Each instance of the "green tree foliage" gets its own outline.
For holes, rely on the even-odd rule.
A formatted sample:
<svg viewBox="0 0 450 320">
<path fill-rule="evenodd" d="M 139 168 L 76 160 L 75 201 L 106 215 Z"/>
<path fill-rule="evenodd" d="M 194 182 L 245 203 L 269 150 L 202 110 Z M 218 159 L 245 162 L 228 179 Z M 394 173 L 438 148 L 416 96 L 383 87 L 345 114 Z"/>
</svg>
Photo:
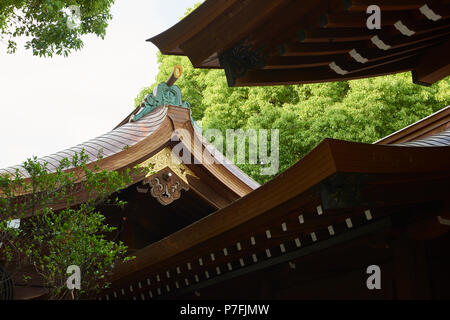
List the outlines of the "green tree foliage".
<svg viewBox="0 0 450 320">
<path fill-rule="evenodd" d="M 0 0 L 0 41 L 7 43 L 7 53 L 14 53 L 17 48 L 17 40 L 21 37 L 26 37 L 25 49 L 31 49 L 34 55 L 45 56 L 62 55 L 67 56 L 71 51 L 81 49 L 83 45 L 81 36 L 87 34 L 94 34 L 104 39 L 108 21 L 112 18 L 110 11 L 113 0 Z"/>
<path fill-rule="evenodd" d="M 419 86 L 412 83 L 410 73 L 342 82 L 286 86 L 229 88 L 223 70 L 194 69 L 186 57 L 165 56 L 158 52 L 159 71 L 155 84 L 167 80 L 175 64 L 183 65 L 184 71 L 182 78 L 176 84 L 181 88 L 184 100 L 190 101 L 194 119 L 205 129 L 213 128 L 221 130 L 225 136 L 225 129 L 280 129 L 280 171 L 285 170 L 305 155 L 326 137 L 358 142 L 371 143 L 427 116 L 450 104 L 450 78 L 445 79 L 430 87 Z M 265 182 L 273 177 L 260 175 L 259 165 L 244 164 L 239 167 L 259 182 Z M 140 104 L 144 96 L 155 86 L 142 90 L 136 98 L 136 105 Z"/>
<path fill-rule="evenodd" d="M 126 257 L 126 246 L 122 243 L 109 240 L 106 236 L 116 229 L 104 223 L 105 217 L 96 209 L 99 204 L 106 205 L 122 206 L 126 204 L 116 196 L 112 196 L 131 183 L 130 171 L 121 172 L 100 170 L 97 165 L 87 167 L 88 156 L 83 152 L 70 159 L 63 159 L 57 169 L 50 172 L 47 168 L 47 164 L 34 159 L 28 159 L 22 166 L 27 178 L 17 170 L 15 176 L 5 175 L 0 176 L 0 241 L 2 245 L 0 260 L 8 263 L 13 262 L 16 267 L 12 272 L 17 271 L 17 266 L 31 265 L 44 280 L 49 292 L 49 299 L 76 299 L 83 295 L 107 286 L 106 275 L 111 272 L 116 262 L 120 261 L 125 262 L 132 257 Z M 81 290 L 69 290 L 66 285 L 67 276 L 66 271 L 70 265 L 78 265 L 81 270 Z M 82 189 L 87 199 L 79 205 L 74 195 Z M 10 223 L 14 219 L 21 219 L 20 228 L 13 228 Z M 150 168 L 134 168 L 140 172 L 148 173 Z M 59 210 L 53 210 L 57 206 L 64 208 Z"/>
<path fill-rule="evenodd" d="M 183 77 L 177 81 L 177 85 L 181 88 L 183 99 L 190 102 L 194 119 L 205 129 L 215 128 L 222 131 L 225 138 L 225 129 L 280 129 L 280 172 L 286 169 L 305 155 L 326 137 L 358 142 L 371 143 L 441 109 L 450 104 L 450 78 L 444 79 L 430 87 L 425 87 L 413 84 L 409 73 L 358 80 L 304 85 L 232 88 L 228 87 L 223 70 L 194 69 L 187 57 L 167 56 L 158 53 L 159 72 L 156 78 L 156 82 L 152 87 L 143 89 L 136 98 L 136 107 L 158 82 L 166 81 L 176 64 L 182 65 L 184 69 Z M 273 177 L 260 175 L 260 165 L 238 165 L 258 182 L 265 182 Z"/>
</svg>

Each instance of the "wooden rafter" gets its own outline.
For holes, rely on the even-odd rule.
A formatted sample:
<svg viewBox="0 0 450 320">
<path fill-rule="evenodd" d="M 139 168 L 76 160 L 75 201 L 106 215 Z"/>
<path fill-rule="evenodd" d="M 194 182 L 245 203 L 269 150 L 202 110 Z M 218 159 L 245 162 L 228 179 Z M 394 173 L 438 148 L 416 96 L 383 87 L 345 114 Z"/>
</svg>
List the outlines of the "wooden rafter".
<svg viewBox="0 0 450 320">
<path fill-rule="evenodd" d="M 352 52 L 353 56 L 360 55 L 356 58 L 351 58 L 350 54 L 340 56 L 333 60 L 335 63 L 343 69 L 349 72 L 356 72 L 373 68 L 392 62 L 398 61 L 407 57 L 423 54 L 423 52 L 431 47 L 435 47 L 442 43 L 443 37 L 440 38 L 417 43 L 406 47 L 401 47 L 391 50 L 380 52 L 380 50 L 364 48 L 365 47 L 354 49 Z"/>
<path fill-rule="evenodd" d="M 199 65 L 206 59 L 216 52 L 219 47 L 231 48 L 235 43 L 241 41 L 247 33 L 251 32 L 271 14 L 272 10 L 284 4 L 286 0 L 275 1 L 269 0 L 260 0 L 256 2 L 239 1 L 234 9 L 216 19 L 221 23 L 212 25 L 202 30 L 194 36 L 187 42 L 183 43 L 180 47 L 183 51 L 190 56 L 190 59 L 194 66 Z"/>
<path fill-rule="evenodd" d="M 424 138 L 434 134 L 437 134 L 443 131 L 450 129 L 450 105 L 433 114 L 412 124 L 377 141 L 373 144 L 390 144 L 408 142 L 415 140 Z"/>
<path fill-rule="evenodd" d="M 315 29 L 302 30 L 298 32 L 300 42 L 302 43 L 319 42 L 317 43 L 343 42 L 367 40 L 374 36 L 379 30 L 369 30 L 366 28 L 317 28 Z"/>
<path fill-rule="evenodd" d="M 160 49 L 160 50 L 166 54 L 180 54 L 179 46 L 184 42 L 201 30 L 224 12 L 226 11 L 240 0 L 227 0 L 225 1 L 210 1 L 204 3 L 192 13 L 193 19 L 184 19 L 180 21 L 179 25 L 173 27 L 162 34 L 154 37 L 148 40 L 156 44 Z M 182 33 L 178 32 L 178 26 L 189 32 Z"/>
<path fill-rule="evenodd" d="M 428 176 L 438 178 L 433 184 L 430 179 L 430 186 L 436 190 L 440 190 L 439 199 L 447 193 L 441 188 L 448 184 L 448 180 L 444 177 L 439 178 L 439 173 L 448 172 L 448 150 L 441 148 L 428 148 L 426 151 L 420 148 L 406 148 L 369 145 L 331 140 L 326 140 L 297 164 L 288 169 L 289 174 L 281 175 L 248 196 L 159 242 L 144 248 L 130 266 L 122 266 L 116 269 L 113 287 L 109 293 L 133 286 L 133 295 L 151 290 L 154 297 L 232 272 L 243 267 L 276 258 L 302 248 L 312 248 L 315 244 L 370 224 L 384 217 L 407 212 L 410 205 L 389 205 L 382 203 L 373 208 L 359 207 L 352 209 L 326 209 L 322 207 L 316 189 L 310 188 L 338 172 L 357 172 L 365 174 L 382 174 L 372 183 L 381 191 L 384 184 L 395 189 L 396 185 L 407 186 L 420 175 L 419 180 Z M 420 203 L 429 198 L 407 197 L 408 191 L 402 195 L 410 203 Z M 150 283 L 140 290 L 147 277 Z M 432 162 L 425 166 L 423 161 L 431 158 Z M 320 167 L 324 170 L 311 170 Z M 395 199 L 394 191 L 391 198 Z"/>
<path fill-rule="evenodd" d="M 367 7 L 371 5 L 375 5 L 379 6 L 382 11 L 395 11 L 414 10 L 419 8 L 424 5 L 425 2 L 422 0 L 376 0 L 378 1 L 370 0 L 343 0 L 346 4 L 346 9 L 350 11 L 361 11 L 366 12 Z M 440 2 L 435 0 L 431 0 L 426 3 L 433 4 Z"/>
<path fill-rule="evenodd" d="M 400 62 L 387 64 L 379 68 L 371 69 L 366 72 L 358 72 L 345 75 L 340 75 L 333 71 L 327 66 L 296 69 L 276 70 L 251 70 L 243 77 L 236 79 L 236 86 L 260 86 L 277 85 L 300 84 L 326 82 L 340 81 L 358 79 L 377 76 L 393 74 L 393 73 L 410 71 L 412 66 L 416 64 L 416 57 L 411 57 Z"/>
<path fill-rule="evenodd" d="M 346 28 L 350 27 L 361 28 L 367 28 L 366 24 L 368 16 L 365 12 L 341 12 L 339 13 L 328 13 L 321 16 L 322 23 L 321 27 L 330 28 L 338 28 L 342 27 Z M 392 25 L 398 21 L 401 17 L 405 17 L 412 16 L 413 11 L 407 11 L 401 14 L 400 16 L 398 12 L 387 11 L 382 13 L 380 22 L 381 24 L 381 28 Z M 420 17 L 417 13 L 417 18 L 426 19 L 424 16 Z"/>
<path fill-rule="evenodd" d="M 180 54 L 187 55 L 196 67 L 225 69 L 229 86 L 241 86 L 264 84 L 280 84 L 311 83 L 319 81 L 334 81 L 389 74 L 411 70 L 416 66 L 417 59 L 408 59 L 422 54 L 425 49 L 438 44 L 447 37 L 450 25 L 450 0 L 431 0 L 426 2 L 418 0 L 329 0 L 283 1 L 270 3 L 266 1 L 247 0 L 232 5 L 209 24 L 195 34 L 184 37 L 184 42 L 179 45 Z M 369 30 L 366 25 L 369 14 L 365 12 L 369 5 L 378 5 L 381 10 L 381 30 Z M 326 65 L 334 62 L 342 69 L 351 73 L 352 77 L 343 72 L 338 75 Z M 181 23 L 179 28 L 173 27 L 183 34 L 188 32 L 181 29 Z M 411 64 L 405 68 L 403 60 L 408 60 Z M 191 22 L 200 18 L 192 16 Z M 158 41 L 164 40 L 161 35 Z M 271 76 L 276 77 L 270 81 Z"/>
<path fill-rule="evenodd" d="M 426 85 L 430 85 L 444 78 L 450 74 L 450 62 L 448 58 L 450 51 L 450 40 L 441 45 L 433 48 L 427 51 L 421 58 L 417 66 L 413 72 L 413 78 L 414 82 L 419 84 Z"/>
<path fill-rule="evenodd" d="M 251 34 L 250 34 L 247 41 L 257 47 L 265 47 L 272 48 L 276 47 L 280 44 L 296 39 L 299 32 L 308 26 L 313 25 L 319 26 L 319 17 L 322 11 L 326 7 L 323 1 L 318 1 L 319 5 L 315 2 L 306 2 L 292 1 L 291 3 L 272 15 L 271 19 L 267 23 L 262 25 Z"/>
</svg>

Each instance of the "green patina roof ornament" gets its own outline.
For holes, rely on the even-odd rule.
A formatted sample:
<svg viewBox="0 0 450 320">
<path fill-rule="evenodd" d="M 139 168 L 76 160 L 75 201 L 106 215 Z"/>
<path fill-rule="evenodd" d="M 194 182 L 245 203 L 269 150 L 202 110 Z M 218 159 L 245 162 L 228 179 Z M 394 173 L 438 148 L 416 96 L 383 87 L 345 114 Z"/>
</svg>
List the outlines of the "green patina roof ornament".
<svg viewBox="0 0 450 320">
<path fill-rule="evenodd" d="M 182 72 L 182 66 L 175 66 L 172 74 L 168 80 L 159 84 L 158 85 L 151 94 L 147 95 L 146 97 L 140 106 L 140 111 L 129 120 L 133 121 L 137 121 L 155 109 L 160 106 L 169 105 L 184 107 L 190 109 L 190 103 L 182 101 L 181 91 L 179 87 L 174 84 L 177 79 L 181 76 Z"/>
</svg>

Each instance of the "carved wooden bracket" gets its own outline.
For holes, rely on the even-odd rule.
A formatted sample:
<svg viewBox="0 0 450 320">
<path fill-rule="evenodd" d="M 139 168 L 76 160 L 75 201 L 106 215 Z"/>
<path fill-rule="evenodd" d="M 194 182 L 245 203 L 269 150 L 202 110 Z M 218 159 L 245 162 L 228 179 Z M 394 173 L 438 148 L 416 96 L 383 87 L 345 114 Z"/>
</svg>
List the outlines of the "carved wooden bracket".
<svg viewBox="0 0 450 320">
<path fill-rule="evenodd" d="M 155 174 L 148 177 L 143 181 L 143 184 L 148 184 L 150 188 L 151 195 L 157 199 L 162 205 L 167 205 L 180 198 L 181 194 L 181 190 L 189 191 L 189 186 L 185 182 L 168 167 L 162 169 Z"/>
<path fill-rule="evenodd" d="M 220 65 L 224 68 L 227 80 L 229 86 L 234 86 L 236 79 L 241 77 L 245 75 L 249 70 L 258 69 L 262 68 L 265 64 L 265 61 L 262 54 L 261 50 L 255 50 L 249 45 L 245 45 L 242 43 L 240 43 L 220 55 L 219 56 Z"/>
</svg>

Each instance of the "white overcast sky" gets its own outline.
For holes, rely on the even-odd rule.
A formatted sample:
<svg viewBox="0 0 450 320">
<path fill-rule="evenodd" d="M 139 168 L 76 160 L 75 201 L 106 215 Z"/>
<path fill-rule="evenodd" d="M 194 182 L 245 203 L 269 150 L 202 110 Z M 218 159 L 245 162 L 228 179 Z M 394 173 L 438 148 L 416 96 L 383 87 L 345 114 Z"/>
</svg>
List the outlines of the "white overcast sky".
<svg viewBox="0 0 450 320">
<path fill-rule="evenodd" d="M 113 18 L 109 25 L 105 39 L 90 36 L 84 37 L 84 48 L 80 51 L 73 53 L 67 58 L 60 57 L 46 58 L 33 57 L 30 51 L 21 48 L 13 55 L 6 54 L 5 46 L 0 43 L 0 168 L 21 163 L 33 155 L 40 157 L 74 146 L 109 131 L 116 125 L 132 110 L 134 100 L 140 89 L 153 83 L 157 74 L 156 47 L 145 40 L 165 30 L 175 24 L 188 8 L 200 0 L 117 0 L 112 9 Z"/>
</svg>

